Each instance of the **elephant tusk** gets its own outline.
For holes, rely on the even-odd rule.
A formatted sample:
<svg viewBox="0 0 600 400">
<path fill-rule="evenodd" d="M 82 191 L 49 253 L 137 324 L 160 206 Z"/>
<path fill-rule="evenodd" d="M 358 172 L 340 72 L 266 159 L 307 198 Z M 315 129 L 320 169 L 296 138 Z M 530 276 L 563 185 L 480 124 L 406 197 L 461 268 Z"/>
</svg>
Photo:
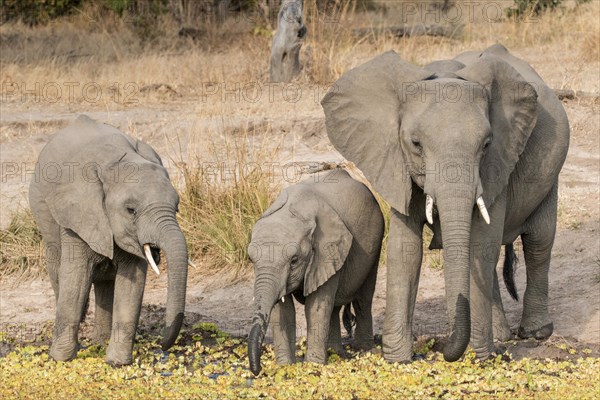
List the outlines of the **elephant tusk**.
<svg viewBox="0 0 600 400">
<path fill-rule="evenodd" d="M 283 295 L 281 298 L 281 302 L 284 303 L 285 303 L 285 298 Z"/>
<path fill-rule="evenodd" d="M 197 268 L 197 267 L 189 258 L 188 260 L 188 265 L 193 268 Z"/>
<path fill-rule="evenodd" d="M 144 252 L 147 259 L 147 260 L 154 271 L 157 275 L 160 275 L 160 272 L 153 258 L 149 244 L 146 244 L 142 247 L 144 247 Z"/>
<path fill-rule="evenodd" d="M 433 207 L 434 203 L 433 199 L 430 195 L 426 195 L 426 214 L 427 222 L 431 225 L 433 225 Z"/>
<path fill-rule="evenodd" d="M 488 226 L 490 223 L 490 219 L 489 214 L 486 207 L 483 199 L 481 195 L 477 200 L 476 202 L 482 216 Z"/>
</svg>

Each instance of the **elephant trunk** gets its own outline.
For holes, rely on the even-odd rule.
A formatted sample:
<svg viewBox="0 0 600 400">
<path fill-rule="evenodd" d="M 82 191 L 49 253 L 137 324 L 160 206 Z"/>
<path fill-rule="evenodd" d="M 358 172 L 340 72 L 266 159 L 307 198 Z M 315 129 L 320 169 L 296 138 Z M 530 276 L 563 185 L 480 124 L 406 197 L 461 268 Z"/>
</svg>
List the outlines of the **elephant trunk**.
<svg viewBox="0 0 600 400">
<path fill-rule="evenodd" d="M 471 330 L 470 303 L 470 242 L 471 224 L 476 190 L 476 186 L 469 184 L 458 184 L 446 183 L 436 193 L 436 201 L 440 217 L 444 254 L 444 263 L 446 294 L 448 315 L 451 334 L 443 352 L 446 361 L 456 361 L 462 356 L 469 342 Z"/>
<path fill-rule="evenodd" d="M 163 338 L 161 344 L 163 351 L 169 349 L 174 343 L 179 333 L 183 322 L 185 305 L 188 267 L 188 259 L 186 242 L 184 236 L 175 220 L 163 224 L 157 244 L 164 252 L 166 257 L 168 268 L 168 285 L 165 327 L 163 331 Z"/>
<path fill-rule="evenodd" d="M 255 297 L 256 311 L 252 321 L 252 327 L 248 339 L 248 352 L 250 368 L 251 372 L 256 376 L 260 373 L 261 369 L 260 356 L 261 358 L 261 349 L 269 320 L 271 311 L 280 296 L 278 289 L 274 283 L 276 282 L 276 277 L 269 278 L 258 276 L 255 288 Z"/>
</svg>

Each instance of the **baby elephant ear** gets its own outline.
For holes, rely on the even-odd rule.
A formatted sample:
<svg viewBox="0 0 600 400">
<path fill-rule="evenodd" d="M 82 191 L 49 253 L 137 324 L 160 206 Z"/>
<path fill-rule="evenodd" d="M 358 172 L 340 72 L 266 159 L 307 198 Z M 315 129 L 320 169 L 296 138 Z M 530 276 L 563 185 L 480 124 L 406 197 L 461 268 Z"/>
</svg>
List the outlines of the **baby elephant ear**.
<svg viewBox="0 0 600 400">
<path fill-rule="evenodd" d="M 287 202 L 288 200 L 288 192 L 284 189 L 279 196 L 264 213 L 261 217 L 261 219 L 267 217 L 271 215 L 282 208 Z"/>
<path fill-rule="evenodd" d="M 403 92 L 408 85 L 434 75 L 434 71 L 428 71 L 405 62 L 394 52 L 390 51 L 344 74 L 332 87 L 321 102 L 326 118 L 327 133 L 332 144 L 347 160 L 354 162 L 373 186 L 389 203 L 392 207 L 403 214 L 408 215 L 412 183 L 400 144 L 399 134 L 401 122 L 400 113 L 404 99 Z"/>
<path fill-rule="evenodd" d="M 73 231 L 86 242 L 93 251 L 111 259 L 113 258 L 113 235 L 104 206 L 104 192 L 101 180 L 97 172 L 90 169 L 86 174 L 86 178 L 59 184 L 47 195 L 45 200 L 53 217 L 58 224 Z"/>
<path fill-rule="evenodd" d="M 304 288 L 304 296 L 307 296 L 316 290 L 341 269 L 345 262 L 353 241 L 353 236 L 335 210 L 323 201 L 317 201 L 319 202 L 315 228 L 313 234 L 313 248 L 314 252 L 313 257 L 305 273 Z"/>
<path fill-rule="evenodd" d="M 163 165 L 162 161 L 160 157 L 150 145 L 138 139 L 137 139 L 135 143 L 136 151 L 139 154 L 144 158 L 149 161 L 158 164 L 162 166 Z"/>
</svg>

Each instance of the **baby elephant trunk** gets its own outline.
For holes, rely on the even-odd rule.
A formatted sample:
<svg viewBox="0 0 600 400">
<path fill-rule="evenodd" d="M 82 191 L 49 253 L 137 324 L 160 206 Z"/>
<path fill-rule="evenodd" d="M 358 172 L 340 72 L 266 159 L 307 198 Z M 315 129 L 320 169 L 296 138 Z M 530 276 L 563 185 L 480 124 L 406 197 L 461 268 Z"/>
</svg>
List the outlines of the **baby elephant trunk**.
<svg viewBox="0 0 600 400">
<path fill-rule="evenodd" d="M 256 316 L 248 340 L 248 352 L 250 367 L 251 372 L 256 376 L 260 373 L 261 369 L 262 369 L 260 359 L 261 355 L 261 351 L 262 345 L 267 327 L 267 322 L 263 320 L 261 322 L 262 316 Z"/>
<path fill-rule="evenodd" d="M 255 288 L 255 298 L 257 309 L 252 321 L 252 327 L 248 339 L 248 353 L 251 372 L 256 376 L 260 373 L 261 369 L 260 359 L 262 346 L 266 332 L 272 308 L 278 300 L 279 291 L 277 286 L 270 278 L 272 277 L 258 276 Z"/>
</svg>

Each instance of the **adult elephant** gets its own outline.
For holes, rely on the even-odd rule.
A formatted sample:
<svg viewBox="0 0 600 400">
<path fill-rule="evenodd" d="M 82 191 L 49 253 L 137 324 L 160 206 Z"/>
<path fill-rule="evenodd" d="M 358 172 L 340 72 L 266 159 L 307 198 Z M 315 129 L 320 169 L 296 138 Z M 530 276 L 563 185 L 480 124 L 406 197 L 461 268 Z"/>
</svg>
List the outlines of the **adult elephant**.
<svg viewBox="0 0 600 400">
<path fill-rule="evenodd" d="M 422 258 L 422 229 L 426 222 L 434 231 L 432 248 L 444 248 L 447 308 L 451 332 L 444 350 L 445 360 L 459 360 L 470 340 L 479 358 L 484 358 L 493 353 L 493 330 L 501 337 L 510 332 L 502 307 L 495 270 L 501 245 L 506 243 L 510 253 L 516 237 L 521 236 L 527 269 L 527 286 L 519 334 L 523 337 L 547 338 L 554 329 L 548 315 L 548 272 L 556 225 L 558 175 L 568 151 L 569 127 L 565 112 L 559 100 L 527 63 L 513 56 L 502 45 L 495 45 L 480 53 L 468 52 L 452 60 L 435 62 L 423 68 L 403 62 L 394 51 L 386 53 L 342 76 L 323 99 L 328 136 L 339 152 L 357 165 L 393 208 L 390 228 L 388 254 L 387 302 L 383 333 L 383 354 L 388 361 L 408 361 L 412 357 L 413 315 Z"/>
<path fill-rule="evenodd" d="M 140 312 L 148 263 L 158 272 L 157 265 L 160 250 L 164 251 L 169 266 L 166 323 L 163 333 L 162 348 L 167 350 L 176 340 L 183 320 L 186 290 L 188 257 L 185 240 L 176 220 L 176 213 L 179 200 L 159 157 L 149 145 L 133 139 L 111 126 L 98 123 L 85 116 L 80 116 L 74 123 L 55 134 L 41 151 L 29 192 L 30 206 L 45 242 L 49 275 L 55 294 L 57 307 L 54 334 L 50 354 L 55 360 L 66 361 L 74 358 L 79 348 L 77 338 L 79 323 L 83 317 L 92 282 L 95 288 L 97 341 L 110 340 L 105 359 L 111 365 L 131 364 L 133 342 Z"/>
</svg>

